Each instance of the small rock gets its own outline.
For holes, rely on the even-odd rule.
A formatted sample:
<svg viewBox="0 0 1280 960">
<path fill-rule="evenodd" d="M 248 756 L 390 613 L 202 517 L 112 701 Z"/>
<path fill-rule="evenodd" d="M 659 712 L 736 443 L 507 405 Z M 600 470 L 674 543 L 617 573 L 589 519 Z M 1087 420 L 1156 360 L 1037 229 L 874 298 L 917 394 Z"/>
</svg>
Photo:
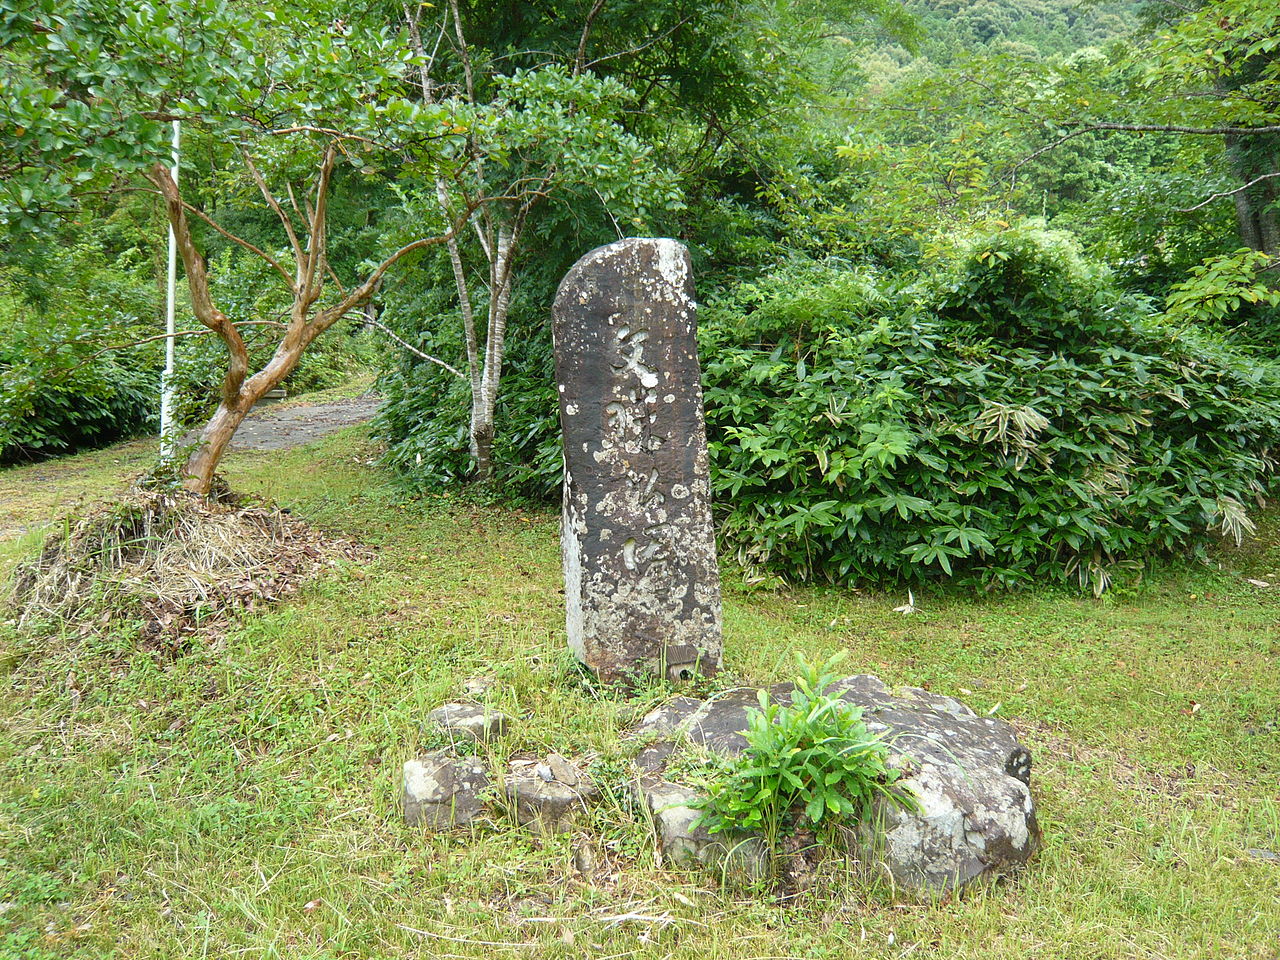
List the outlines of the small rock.
<svg viewBox="0 0 1280 960">
<path fill-rule="evenodd" d="M 555 777 L 550 767 L 545 763 L 540 763 L 535 766 L 534 771 L 537 776 L 543 781 L 548 783 L 554 781 Z"/>
<path fill-rule="evenodd" d="M 557 753 L 547 756 L 546 765 L 555 780 L 571 787 L 577 787 L 585 778 L 579 769 L 565 758 Z"/>
<path fill-rule="evenodd" d="M 1266 849 L 1258 848 L 1250 848 L 1245 852 L 1252 857 L 1268 861 L 1280 863 L 1280 853 Z"/>
<path fill-rule="evenodd" d="M 576 844 L 573 851 L 573 862 L 575 870 L 580 874 L 589 875 L 595 872 L 598 863 L 596 852 L 592 844 L 585 840 Z"/>
<path fill-rule="evenodd" d="M 482 676 L 470 678 L 464 682 L 463 689 L 466 695 L 475 698 L 482 698 L 496 687 L 496 679 L 492 677 Z"/>
<path fill-rule="evenodd" d="M 438 750 L 419 759 L 406 762 L 403 771 L 403 810 L 406 823 L 413 825 L 421 824 L 437 828 L 445 828 L 469 823 L 483 810 L 483 804 L 478 795 L 489 785 L 489 778 L 483 764 L 473 758 L 459 758 L 447 750 Z"/>
<path fill-rule="evenodd" d="M 506 779 L 506 793 L 511 811 L 518 823 L 528 826 L 543 834 L 563 833 L 571 831 L 587 808 L 587 801 L 599 792 L 589 781 L 573 786 L 554 780 L 546 780 L 539 774 L 543 770 L 550 771 L 546 764 L 538 764 L 532 775 L 527 767 L 518 768 Z"/>
<path fill-rule="evenodd" d="M 476 704 L 462 703 L 448 703 L 429 712 L 426 719 L 451 733 L 465 735 L 476 741 L 485 742 L 497 739 L 505 734 L 510 720 L 506 715 L 489 707 Z"/>
</svg>

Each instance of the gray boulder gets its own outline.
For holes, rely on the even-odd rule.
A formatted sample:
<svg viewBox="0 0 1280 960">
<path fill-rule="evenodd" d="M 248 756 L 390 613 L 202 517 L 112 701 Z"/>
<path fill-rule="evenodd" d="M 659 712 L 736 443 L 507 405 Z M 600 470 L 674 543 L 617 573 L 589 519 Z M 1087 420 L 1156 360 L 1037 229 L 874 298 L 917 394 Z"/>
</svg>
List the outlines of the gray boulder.
<svg viewBox="0 0 1280 960">
<path fill-rule="evenodd" d="M 404 764 L 402 805 L 406 822 L 411 825 L 424 825 L 439 829 L 468 824 L 483 811 L 483 803 L 479 794 L 489 786 L 489 779 L 483 763 L 474 758 L 459 758 L 447 750 L 438 750 Z"/>
<path fill-rule="evenodd" d="M 914 812 L 884 800 L 860 830 L 863 860 L 882 864 L 896 884 L 904 888 L 942 890 L 958 887 L 979 878 L 1005 875 L 1024 865 L 1040 847 L 1041 836 L 1030 788 L 1031 757 L 1008 722 L 979 716 L 958 700 L 911 687 L 895 695 L 876 676 L 860 675 L 843 679 L 833 688 L 846 700 L 863 708 L 868 729 L 885 735 L 892 764 L 908 772 L 899 782 L 916 796 L 920 809 Z M 656 709 L 644 718 L 635 732 L 657 738 L 637 759 L 648 783 L 658 783 L 673 743 L 682 739 L 718 753 L 734 755 L 746 748 L 747 709 L 757 705 L 755 689 L 736 689 L 704 701 L 682 696 Z M 665 836 L 659 823 L 659 837 L 673 858 L 704 860 L 697 836 Z M 789 702 L 792 685 L 778 684 L 768 690 L 775 702 Z"/>
<path fill-rule="evenodd" d="M 755 837 L 729 837 L 709 833 L 706 827 L 697 823 L 702 812 L 695 806 L 701 794 L 691 787 L 643 776 L 637 783 L 639 797 L 652 817 L 661 854 L 672 865 L 702 864 L 735 880 L 748 882 L 762 878 L 767 874 L 769 865 L 768 852 L 760 839 Z"/>
</svg>

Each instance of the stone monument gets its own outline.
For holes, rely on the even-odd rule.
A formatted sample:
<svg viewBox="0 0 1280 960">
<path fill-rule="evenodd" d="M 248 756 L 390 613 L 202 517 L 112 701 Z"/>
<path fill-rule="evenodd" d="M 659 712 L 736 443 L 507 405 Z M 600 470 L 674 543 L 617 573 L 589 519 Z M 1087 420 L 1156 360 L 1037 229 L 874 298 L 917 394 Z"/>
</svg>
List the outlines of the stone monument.
<svg viewBox="0 0 1280 960">
<path fill-rule="evenodd" d="M 653 673 L 675 679 L 716 672 L 721 662 L 721 600 L 710 504 L 709 471 L 695 330 L 696 309 L 688 250 L 672 239 L 627 239 L 590 251 L 576 263 L 560 284 L 553 311 L 557 380 L 565 460 L 562 543 L 569 642 L 577 657 L 603 680 L 616 681 Z"/>
</svg>

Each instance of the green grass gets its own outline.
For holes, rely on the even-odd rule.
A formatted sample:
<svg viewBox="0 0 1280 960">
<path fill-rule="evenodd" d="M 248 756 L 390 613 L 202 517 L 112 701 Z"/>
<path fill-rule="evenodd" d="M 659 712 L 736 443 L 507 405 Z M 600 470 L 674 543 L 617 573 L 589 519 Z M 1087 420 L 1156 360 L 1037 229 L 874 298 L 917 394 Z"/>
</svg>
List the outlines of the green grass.
<svg viewBox="0 0 1280 960">
<path fill-rule="evenodd" d="M 599 754 L 619 768 L 617 734 L 652 703 L 602 695 L 583 682 L 564 649 L 556 516 L 484 508 L 442 497 L 403 503 L 355 429 L 302 451 L 235 456 L 227 470 L 235 487 L 272 496 L 317 524 L 378 546 L 378 558 L 363 571 L 336 571 L 290 602 L 246 619 L 223 642 L 169 662 L 132 649 L 125 630 L 90 637 L 0 638 L 0 904 L 0 958 L 222 958 L 559 957 L 747 960 L 784 957 L 1075 958 L 1280 957 L 1280 865 L 1248 855 L 1249 848 L 1280 850 L 1280 594 L 1243 581 L 1280 572 L 1277 528 L 1212 569 L 1171 566 L 1131 593 L 1097 602 L 1054 589 L 1015 595 L 924 594 L 911 617 L 892 612 L 905 596 L 827 591 L 753 592 L 726 573 L 726 661 L 741 679 L 760 682 L 788 676 L 796 649 L 816 660 L 848 648 L 847 666 L 959 696 L 1016 724 L 1035 753 L 1033 780 L 1047 847 L 1022 877 L 942 902 L 891 900 L 880 890 L 845 889 L 843 899 L 808 896 L 787 904 L 719 889 L 708 876 L 660 870 L 645 826 L 618 793 L 579 837 L 537 838 L 498 822 L 459 835 L 432 835 L 403 825 L 397 807 L 401 763 L 432 742 L 422 717 L 478 673 L 498 677 L 498 705 L 522 718 L 496 760 L 513 753 Z M 147 448 L 134 445 L 0 474 L 0 508 L 29 521 L 84 494 L 109 497 L 118 478 L 145 462 Z M 592 843 L 601 869 L 590 877 L 574 872 L 573 849 Z M 0 544 L 0 567 L 11 563 L 19 547 Z M 670 921 L 608 920 L 629 913 Z"/>
</svg>

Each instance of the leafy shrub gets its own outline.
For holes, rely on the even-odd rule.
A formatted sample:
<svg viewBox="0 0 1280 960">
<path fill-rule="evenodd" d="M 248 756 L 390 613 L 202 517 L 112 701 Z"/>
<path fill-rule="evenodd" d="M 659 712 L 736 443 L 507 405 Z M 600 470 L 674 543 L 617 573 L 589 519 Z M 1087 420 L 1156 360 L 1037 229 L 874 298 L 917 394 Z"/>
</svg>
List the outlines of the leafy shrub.
<svg viewBox="0 0 1280 960">
<path fill-rule="evenodd" d="M 1271 286 L 1267 279 L 1267 272 L 1276 268 L 1280 262 L 1264 253 L 1243 247 L 1232 254 L 1208 258 L 1189 270 L 1185 279 L 1171 286 L 1166 301 L 1166 315 L 1172 322 L 1189 326 L 1210 324 L 1229 332 L 1232 341 L 1252 348 L 1261 354 L 1275 358 L 1280 351 L 1280 290 Z"/>
<path fill-rule="evenodd" d="M 154 287 L 129 270 L 142 255 L 130 250 L 109 265 L 99 243 L 88 241 L 68 249 L 50 281 L 60 285 L 59 293 L 36 307 L 8 277 L 0 277 L 0 462 L 54 455 L 107 443 L 154 427 L 158 416 L 160 369 L 163 349 L 157 342 L 129 350 L 101 350 L 106 345 L 127 344 L 154 333 L 157 305 Z"/>
<path fill-rule="evenodd" d="M 900 771 L 887 765 L 888 747 L 881 737 L 870 734 L 862 718 L 863 710 L 827 691 L 838 677 L 831 671 L 838 658 L 817 669 L 798 657 L 800 668 L 789 705 L 770 702 L 767 690 L 758 691 L 760 710 L 748 709 L 747 749 L 736 757 L 724 759 L 708 782 L 701 820 L 711 831 L 764 836 L 770 847 L 805 821 L 817 827 L 832 817 L 855 821 L 867 818 L 878 796 L 909 807 L 915 802 L 911 796 L 892 787 Z"/>
<path fill-rule="evenodd" d="M 1101 593 L 1118 572 L 1155 553 L 1200 550 L 1212 530 L 1239 538 L 1252 529 L 1246 505 L 1268 490 L 1280 420 L 1280 393 L 1274 371 L 1201 332 L 1170 327 L 1144 302 L 1118 294 L 1103 269 L 1088 263 L 1065 235 L 1024 226 L 959 245 L 949 261 L 924 280 L 899 284 L 873 274 L 820 264 L 799 265 L 738 289 L 704 315 L 702 350 L 713 474 L 723 537 L 743 562 L 796 578 L 841 581 L 952 577 L 1010 584 L 1071 577 Z"/>
</svg>

